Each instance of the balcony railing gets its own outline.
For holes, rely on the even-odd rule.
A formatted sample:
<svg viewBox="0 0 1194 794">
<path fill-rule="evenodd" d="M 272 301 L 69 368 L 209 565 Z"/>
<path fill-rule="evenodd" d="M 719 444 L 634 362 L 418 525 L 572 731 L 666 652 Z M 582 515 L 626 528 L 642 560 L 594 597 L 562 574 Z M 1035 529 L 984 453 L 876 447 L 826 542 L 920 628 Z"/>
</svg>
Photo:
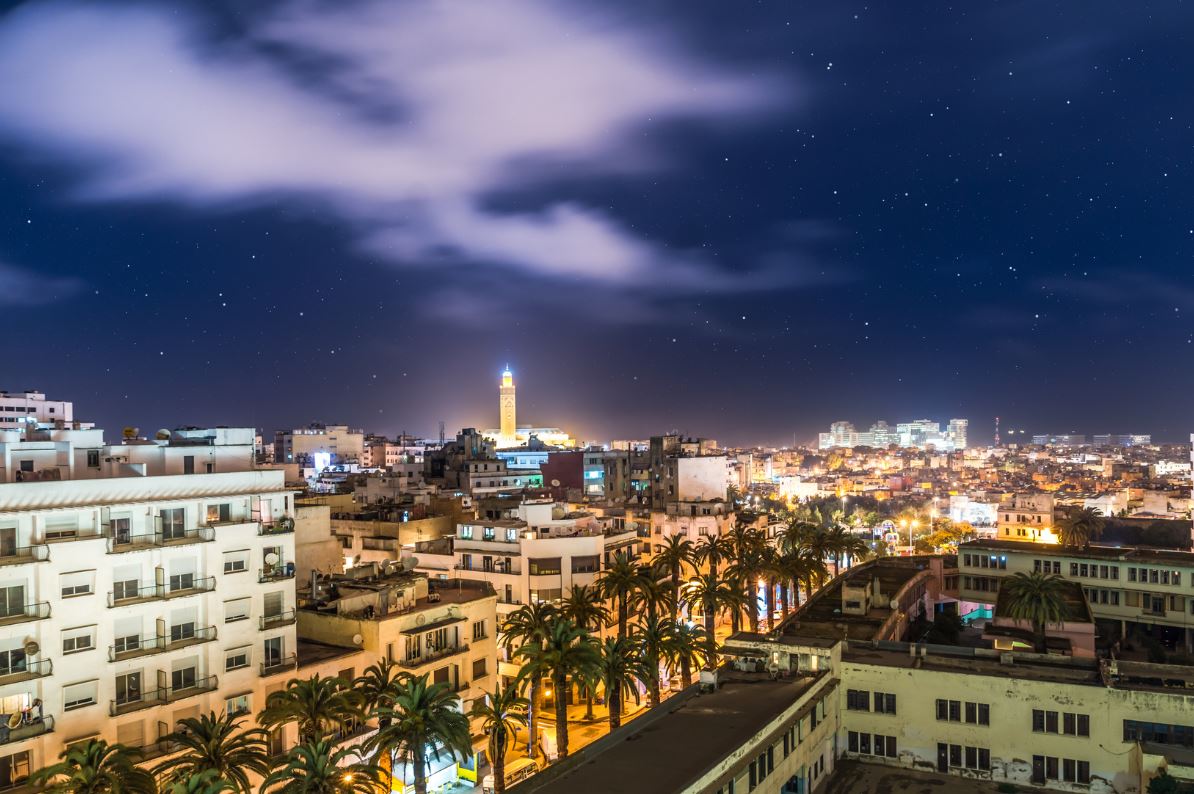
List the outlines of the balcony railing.
<svg viewBox="0 0 1194 794">
<path fill-rule="evenodd" d="M 0 714 L 0 744 L 5 744 L 15 742 L 49 733 L 54 730 L 54 718 L 48 715 L 27 720 L 23 719 L 17 727 L 13 728 L 8 727 L 8 721 L 11 715 L 5 714 Z"/>
<path fill-rule="evenodd" d="M 194 578 L 188 583 L 183 579 L 176 587 L 168 583 L 147 585 L 131 589 L 127 588 L 122 590 L 118 598 L 116 591 L 109 591 L 108 596 L 108 607 L 114 607 L 127 605 L 149 600 L 178 598 L 214 590 L 215 586 L 215 577 Z"/>
<path fill-rule="evenodd" d="M 281 563 L 281 562 L 269 567 L 259 569 L 259 583 L 263 583 L 294 578 L 295 574 L 295 567 L 293 563 Z"/>
<path fill-rule="evenodd" d="M 143 762 L 159 758 L 181 750 L 184 746 L 180 743 L 162 739 L 157 741 L 148 743 L 135 748 L 136 754 L 136 760 Z"/>
<path fill-rule="evenodd" d="M 411 668 L 416 668 L 441 659 L 458 654 L 467 652 L 469 649 L 467 642 L 434 651 L 424 651 L 416 658 L 409 658 L 399 661 L 400 666 Z"/>
<path fill-rule="evenodd" d="M 214 541 L 214 529 L 208 525 L 184 530 L 167 533 L 160 530 L 151 533 L 139 534 L 116 533 L 108 535 L 108 553 L 121 553 L 152 548 Z"/>
<path fill-rule="evenodd" d="M 114 662 L 178 649 L 215 640 L 217 636 L 217 628 L 214 626 L 198 627 L 192 631 L 180 634 L 177 638 L 165 635 L 153 635 L 126 639 L 122 644 L 109 646 L 109 660 Z"/>
<path fill-rule="evenodd" d="M 290 625 L 296 622 L 296 612 L 293 608 L 277 614 L 269 615 L 264 615 L 259 619 L 260 629 L 265 630 Z"/>
<path fill-rule="evenodd" d="M 0 625 L 8 625 L 50 618 L 51 610 L 49 602 L 36 602 L 11 609 L 6 612 L 0 612 Z"/>
<path fill-rule="evenodd" d="M 258 534 L 262 536 L 276 535 L 293 533 L 295 530 L 294 520 L 289 518 L 284 518 L 272 521 L 262 521 L 259 525 Z"/>
<path fill-rule="evenodd" d="M 52 660 L 47 659 L 32 661 L 24 658 L 15 664 L 0 667 L 0 682 L 11 683 L 45 677 L 51 675 L 53 671 Z"/>
<path fill-rule="evenodd" d="M 155 687 L 110 701 L 110 714 L 114 716 L 174 702 L 217 689 L 218 685 L 217 675 L 210 675 L 196 680 L 191 684 L 180 688 L 164 687 Z"/>
<path fill-rule="evenodd" d="M 297 655 L 292 653 L 284 657 L 266 660 L 260 664 L 260 676 L 267 676 L 276 674 L 297 667 Z"/>
<path fill-rule="evenodd" d="M 16 565 L 49 560 L 49 546 L 45 544 L 34 544 L 36 545 L 12 547 L 0 554 L 0 565 Z"/>
</svg>

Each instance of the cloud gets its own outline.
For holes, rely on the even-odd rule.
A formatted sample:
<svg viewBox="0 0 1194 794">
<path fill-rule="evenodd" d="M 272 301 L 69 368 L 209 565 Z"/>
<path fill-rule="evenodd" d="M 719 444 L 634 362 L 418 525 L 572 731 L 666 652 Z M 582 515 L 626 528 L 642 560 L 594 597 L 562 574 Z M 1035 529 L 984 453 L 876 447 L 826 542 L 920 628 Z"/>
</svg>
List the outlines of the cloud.
<svg viewBox="0 0 1194 794">
<path fill-rule="evenodd" d="M 0 261 L 0 306 L 7 307 L 34 306 L 49 304 L 72 296 L 82 288 L 82 282 L 72 278 L 52 276 L 41 274 Z"/>
<path fill-rule="evenodd" d="M 31 3 L 0 17 L 0 138 L 77 169 L 75 199 L 89 201 L 165 200 L 198 206 L 316 200 L 351 230 L 362 249 L 400 264 L 434 266 L 445 271 L 497 267 L 525 277 L 582 281 L 613 289 L 714 291 L 764 288 L 801 276 L 763 269 L 739 278 L 698 252 L 675 250 L 642 235 L 606 211 L 571 200 L 542 200 L 531 210 L 503 211 L 486 204 L 488 196 L 533 188 L 562 167 L 595 177 L 667 167 L 667 155 L 639 142 L 651 124 L 680 119 L 710 125 L 741 125 L 770 112 L 790 109 L 799 96 L 790 81 L 701 63 L 671 41 L 606 12 L 544 0 L 505 0 L 488 4 L 367 1 L 331 5 L 290 1 L 249 20 L 238 36 L 219 35 L 195 17 L 162 7 L 69 2 Z"/>
</svg>

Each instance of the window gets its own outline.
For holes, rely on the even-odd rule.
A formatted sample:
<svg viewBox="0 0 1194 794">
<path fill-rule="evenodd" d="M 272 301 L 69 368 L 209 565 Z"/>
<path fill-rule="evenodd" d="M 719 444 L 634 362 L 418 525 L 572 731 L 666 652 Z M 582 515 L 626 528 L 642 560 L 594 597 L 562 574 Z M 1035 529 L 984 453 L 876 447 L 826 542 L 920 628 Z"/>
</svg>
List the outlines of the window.
<svg viewBox="0 0 1194 794">
<path fill-rule="evenodd" d="M 552 575 L 561 573 L 561 558 L 541 558 L 528 560 L 528 571 L 530 575 Z"/>
<path fill-rule="evenodd" d="M 223 568 L 224 574 L 243 572 L 248 570 L 249 556 L 249 550 L 224 552 Z"/>
<path fill-rule="evenodd" d="M 847 710 L 853 710 L 870 711 L 870 693 L 867 691 L 851 690 L 847 690 Z"/>
<path fill-rule="evenodd" d="M 138 702 L 142 699 L 141 678 L 141 673 L 138 671 L 116 676 L 116 705 Z"/>
<path fill-rule="evenodd" d="M 1033 732 L 1056 733 L 1067 735 L 1088 737 L 1090 728 L 1089 715 L 1068 712 L 1060 714 L 1055 711 L 1049 711 L 1034 709 L 1032 715 L 1032 728 Z"/>
<path fill-rule="evenodd" d="M 599 571 L 600 567 L 600 558 L 597 554 L 590 556 L 571 557 L 571 567 L 573 573 L 594 573 Z"/>
<path fill-rule="evenodd" d="M 879 713 L 896 714 L 896 694 L 888 693 L 874 692 L 874 711 Z"/>
<path fill-rule="evenodd" d="M 185 537 L 184 518 L 185 510 L 182 508 L 173 508 L 160 510 L 160 516 L 162 540 L 167 541 Z"/>
<path fill-rule="evenodd" d="M 224 603 L 225 615 L 225 623 L 249 619 L 250 615 L 250 609 L 251 599 L 247 597 L 223 602 Z"/>
<path fill-rule="evenodd" d="M 251 694 L 243 694 L 226 699 L 225 711 L 229 715 L 242 715 L 251 712 Z"/>
<path fill-rule="evenodd" d="M 474 660 L 472 667 L 472 676 L 473 680 L 485 677 L 487 674 L 487 661 L 485 658 Z"/>
<path fill-rule="evenodd" d="M 82 595 L 87 595 L 93 593 L 93 584 L 96 572 L 92 571 L 81 571 L 61 574 L 60 581 L 61 597 L 66 598 Z"/>
<path fill-rule="evenodd" d="M 243 668 L 248 667 L 250 663 L 250 648 L 246 646 L 227 651 L 225 661 L 225 671 L 230 671 Z"/>
<path fill-rule="evenodd" d="M 86 454 L 86 464 L 88 468 L 100 468 L 100 454 L 99 450 L 88 450 Z"/>
<path fill-rule="evenodd" d="M 63 686 L 63 709 L 67 711 L 88 706 L 96 703 L 98 682 L 94 680 Z"/>
<path fill-rule="evenodd" d="M 170 574 L 169 581 L 169 592 L 192 589 L 195 585 L 195 578 L 193 572 Z"/>
<path fill-rule="evenodd" d="M 227 503 L 208 505 L 206 508 L 206 520 L 208 524 L 217 523 L 226 523 L 231 521 L 231 504 Z"/>
<path fill-rule="evenodd" d="M 67 629 L 62 632 L 62 654 L 66 655 L 91 650 L 95 647 L 95 626 Z"/>
<path fill-rule="evenodd" d="M 481 640 L 486 638 L 486 623 L 484 620 L 473 622 L 472 627 L 472 637 L 473 641 Z"/>
<path fill-rule="evenodd" d="M 194 666 L 185 668 L 173 670 L 171 674 L 171 690 L 178 691 L 188 689 L 195 687 L 197 680 L 196 669 Z"/>
</svg>

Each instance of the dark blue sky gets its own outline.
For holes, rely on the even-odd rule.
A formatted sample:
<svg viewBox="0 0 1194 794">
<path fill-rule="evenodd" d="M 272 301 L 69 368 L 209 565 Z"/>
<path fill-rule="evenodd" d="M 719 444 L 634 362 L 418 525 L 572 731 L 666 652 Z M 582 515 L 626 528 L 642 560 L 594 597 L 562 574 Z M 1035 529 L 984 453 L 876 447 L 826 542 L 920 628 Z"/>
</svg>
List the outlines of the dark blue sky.
<svg viewBox="0 0 1194 794">
<path fill-rule="evenodd" d="M 674 428 L 734 443 L 805 441 L 833 420 L 970 417 L 973 439 L 987 441 L 993 420 L 1039 432 L 1145 432 L 1177 441 L 1194 429 L 1194 205 L 1190 189 L 1194 7 L 1180 3 L 700 3 L 664 1 L 602 5 L 525 2 L 469 5 L 390 2 L 262 4 L 246 17 L 236 7 L 28 2 L 7 6 L 0 19 L 0 306 L 7 323 L 2 389 L 41 388 L 112 429 L 213 423 L 276 426 L 335 420 L 390 433 L 495 424 L 497 373 L 508 360 L 517 374 L 521 422 L 563 425 L 586 438 L 635 437 Z"/>
</svg>

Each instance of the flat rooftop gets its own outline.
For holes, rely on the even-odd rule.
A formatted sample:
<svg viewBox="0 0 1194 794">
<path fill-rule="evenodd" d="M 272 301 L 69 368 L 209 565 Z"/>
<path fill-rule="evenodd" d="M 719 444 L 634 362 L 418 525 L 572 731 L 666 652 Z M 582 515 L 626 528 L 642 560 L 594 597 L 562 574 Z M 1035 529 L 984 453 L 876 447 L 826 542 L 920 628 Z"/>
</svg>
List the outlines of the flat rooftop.
<svg viewBox="0 0 1194 794">
<path fill-rule="evenodd" d="M 810 688 L 832 681 L 824 676 L 771 681 L 767 676 L 727 679 L 716 692 L 696 694 L 653 721 L 649 712 L 610 737 L 613 741 L 605 747 L 589 746 L 565 763 L 571 766 L 556 776 L 543 773 L 512 789 L 519 794 L 607 794 L 612 790 L 625 794 L 650 794 L 679 791 L 694 782 L 772 722 Z M 658 708 L 669 709 L 669 700 Z"/>
<path fill-rule="evenodd" d="M 876 560 L 856 567 L 833 580 L 788 618 L 778 629 L 782 637 L 841 639 L 844 633 L 849 639 L 870 640 L 892 613 L 888 604 L 893 596 L 911 580 L 927 569 L 926 565 L 916 565 L 915 557 Z M 877 577 L 883 598 L 878 602 L 879 606 L 872 605 L 865 616 L 846 615 L 842 611 L 842 590 L 844 583 L 854 587 L 869 587 Z"/>
<path fill-rule="evenodd" d="M 1129 546 L 1091 545 L 1087 550 L 1058 545 L 1009 540 L 977 540 L 959 544 L 959 554 L 979 552 L 987 550 L 1010 551 L 1047 557 L 1085 558 L 1131 562 L 1143 564 L 1175 563 L 1181 565 L 1194 566 L 1194 552 L 1151 547 Z"/>
</svg>

